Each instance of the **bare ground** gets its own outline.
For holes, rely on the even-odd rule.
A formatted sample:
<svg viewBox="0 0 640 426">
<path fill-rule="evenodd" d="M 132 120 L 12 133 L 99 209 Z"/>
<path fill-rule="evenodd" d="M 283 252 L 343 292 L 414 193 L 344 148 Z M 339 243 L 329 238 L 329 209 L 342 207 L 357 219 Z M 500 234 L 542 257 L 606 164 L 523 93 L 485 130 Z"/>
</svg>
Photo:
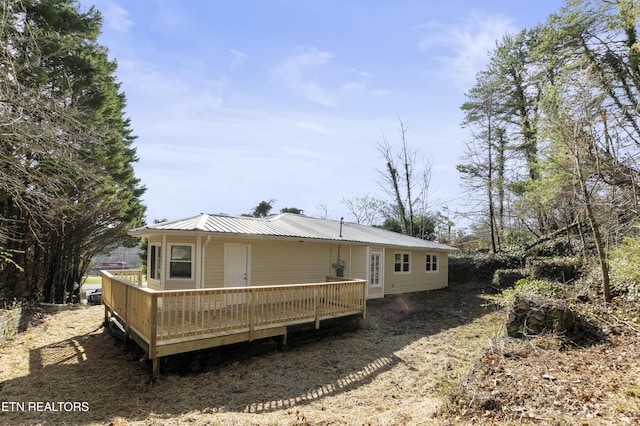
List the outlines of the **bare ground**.
<svg viewBox="0 0 640 426">
<path fill-rule="evenodd" d="M 126 348 L 102 328 L 104 309 L 98 305 L 46 315 L 42 323 L 15 337 L 0 349 L 0 402 L 4 403 L 0 418 L 1 424 L 82 424 L 307 425 L 366 425 L 526 423 L 555 423 L 566 418 L 569 424 L 622 424 L 639 421 L 640 373 L 638 363 L 640 348 L 632 329 L 603 343 L 585 348 L 565 348 L 549 337 L 549 343 L 513 343 L 501 339 L 503 316 L 481 286 L 467 284 L 436 291 L 389 297 L 368 302 L 368 317 L 357 330 L 337 333 L 294 345 L 284 350 L 266 341 L 173 358 L 163 364 L 164 375 L 156 382 L 149 381 L 150 363 L 140 361 L 141 351 L 131 347 Z M 74 405 L 57 404 L 65 401 L 84 403 L 78 410 L 68 410 Z M 28 402 L 40 404 L 29 410 Z M 26 409 L 12 403 L 23 403 Z"/>
</svg>

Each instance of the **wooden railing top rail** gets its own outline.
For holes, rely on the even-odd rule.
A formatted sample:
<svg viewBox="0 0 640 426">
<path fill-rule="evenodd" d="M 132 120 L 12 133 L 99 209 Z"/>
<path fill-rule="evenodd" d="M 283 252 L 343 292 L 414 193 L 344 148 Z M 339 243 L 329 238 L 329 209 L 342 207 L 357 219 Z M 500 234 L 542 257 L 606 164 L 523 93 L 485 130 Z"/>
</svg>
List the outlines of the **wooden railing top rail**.
<svg viewBox="0 0 640 426">
<path fill-rule="evenodd" d="M 101 273 L 111 279 L 114 279 L 124 284 L 132 286 L 145 291 L 153 292 L 153 290 L 142 286 L 142 270 L 101 270 Z M 125 279 L 126 277 L 134 277 L 134 275 L 139 282 L 138 283 Z"/>
<path fill-rule="evenodd" d="M 255 290 L 266 289 L 290 288 L 303 287 L 323 286 L 334 285 L 344 283 L 364 282 L 364 280 L 354 279 L 340 281 L 330 282 L 302 283 L 303 284 L 285 284 L 262 286 L 257 286 L 227 287 L 217 287 L 194 289 L 163 290 L 156 290 L 148 289 L 152 292 L 158 294 L 185 293 L 193 293 L 209 291 L 219 291 L 223 292 L 228 291 L 236 291 L 241 290 L 243 291 L 255 289 Z"/>
<path fill-rule="evenodd" d="M 339 281 L 330 281 L 310 283 L 284 284 L 261 286 L 226 287 L 214 287 L 194 289 L 155 290 L 150 288 L 144 287 L 132 282 L 126 280 L 120 279 L 119 275 L 128 275 L 126 274 L 115 274 L 112 272 L 123 272 L 120 270 L 113 271 L 109 270 L 104 270 L 101 272 L 107 274 L 111 279 L 116 279 L 124 284 L 130 285 L 147 292 L 155 294 L 192 293 L 215 291 L 225 292 L 242 290 L 261 289 L 274 289 L 281 288 L 304 287 L 320 286 L 333 285 L 342 283 L 365 282 L 361 279 L 344 278 Z"/>
</svg>

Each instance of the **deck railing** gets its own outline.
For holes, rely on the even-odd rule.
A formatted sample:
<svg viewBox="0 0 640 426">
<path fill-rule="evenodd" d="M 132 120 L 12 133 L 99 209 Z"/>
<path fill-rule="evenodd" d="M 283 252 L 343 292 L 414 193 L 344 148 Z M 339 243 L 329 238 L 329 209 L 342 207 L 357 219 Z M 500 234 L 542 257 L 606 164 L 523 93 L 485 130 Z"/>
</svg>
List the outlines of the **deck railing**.
<svg viewBox="0 0 640 426">
<path fill-rule="evenodd" d="M 123 321 L 127 333 L 132 331 L 144 341 L 139 342 L 148 352 L 151 359 L 168 354 L 168 349 L 157 350 L 164 345 L 182 344 L 182 350 L 172 349 L 170 353 L 185 352 L 198 345 L 184 345 L 185 342 L 246 332 L 247 341 L 265 335 L 261 330 L 303 323 L 314 323 L 317 329 L 321 320 L 354 314 L 366 315 L 366 304 L 365 281 L 344 279 L 337 281 L 332 277 L 323 283 L 227 288 L 156 291 L 142 286 L 141 275 L 136 271 L 102 271 L 102 299 L 108 310 Z"/>
<path fill-rule="evenodd" d="M 109 274 L 113 276 L 139 286 L 142 286 L 143 283 L 142 278 L 142 271 L 138 269 L 139 270 L 106 270 Z"/>
</svg>

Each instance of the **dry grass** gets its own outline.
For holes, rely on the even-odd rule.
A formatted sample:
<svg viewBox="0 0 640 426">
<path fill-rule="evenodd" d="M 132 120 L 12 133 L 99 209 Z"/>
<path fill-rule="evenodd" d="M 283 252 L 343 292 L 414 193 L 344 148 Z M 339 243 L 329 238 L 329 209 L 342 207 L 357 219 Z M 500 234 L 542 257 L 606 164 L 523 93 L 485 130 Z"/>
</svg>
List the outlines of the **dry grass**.
<svg viewBox="0 0 640 426">
<path fill-rule="evenodd" d="M 199 374 L 184 375 L 170 374 L 153 383 L 149 382 L 150 365 L 139 360 L 141 353 L 133 348 L 126 349 L 101 328 L 103 310 L 101 306 L 81 308 L 47 315 L 41 325 L 29 329 L 0 348 L 0 398 L 6 402 L 87 402 L 89 410 L 80 412 L 4 411 L 0 422 L 12 424 L 52 423 L 85 424 L 190 424 L 248 425 L 439 424 L 438 411 L 446 401 L 443 391 L 457 380 L 486 344 L 490 333 L 496 333 L 497 315 L 477 287 L 467 286 L 393 297 L 369 302 L 367 319 L 359 330 L 337 334 L 283 350 L 273 350 L 249 358 L 231 352 L 246 345 L 209 352 L 212 359 L 225 359 L 224 363 Z M 165 367 L 189 360 L 182 356 L 171 360 Z"/>
<path fill-rule="evenodd" d="M 544 336 L 527 342 L 502 339 L 502 314 L 479 286 L 454 285 L 448 289 L 385 298 L 368 303 L 368 317 L 359 330 L 340 333 L 278 350 L 269 342 L 257 342 L 172 358 L 162 365 L 166 374 L 157 382 L 149 383 L 150 363 L 140 361 L 141 352 L 133 347 L 126 348 L 102 329 L 103 309 L 99 305 L 46 315 L 42 324 L 31 328 L 0 347 L 0 402 L 87 402 L 89 411 L 6 411 L 0 413 L 0 424 L 124 424 L 265 425 L 544 424 L 634 424 L 640 422 L 640 348 L 638 329 L 622 319 L 611 325 L 603 341 L 581 346 L 570 344 L 556 336 Z M 170 372 L 180 368 L 185 372 L 199 368 L 201 373 L 181 375 Z M 266 352 L 248 357 L 256 348 L 269 348 Z"/>
<path fill-rule="evenodd" d="M 619 297 L 605 310 L 597 299 L 584 304 L 573 299 L 574 310 L 582 311 L 582 337 L 569 339 L 563 336 L 551 334 L 535 336 L 527 340 L 511 339 L 502 336 L 493 340 L 468 373 L 452 390 L 449 413 L 457 413 L 459 419 L 472 424 L 496 424 L 613 425 L 640 424 L 640 326 L 637 315 L 640 299 Z M 631 318 L 632 320 L 621 319 L 620 315 Z"/>
</svg>

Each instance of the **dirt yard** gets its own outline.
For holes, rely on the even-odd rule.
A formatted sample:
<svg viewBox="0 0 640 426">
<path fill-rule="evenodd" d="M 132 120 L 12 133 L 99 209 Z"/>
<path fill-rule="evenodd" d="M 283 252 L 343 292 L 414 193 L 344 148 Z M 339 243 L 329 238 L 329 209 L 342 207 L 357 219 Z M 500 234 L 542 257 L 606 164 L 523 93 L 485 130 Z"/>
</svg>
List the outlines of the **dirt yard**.
<svg viewBox="0 0 640 426">
<path fill-rule="evenodd" d="M 500 416 L 512 403 L 505 394 L 512 391 L 526 399 L 525 389 L 535 405 L 553 423 L 553 409 L 565 414 L 559 388 L 552 394 L 547 387 L 561 383 L 577 389 L 582 385 L 569 380 L 572 369 L 589 368 L 589 356 L 613 356 L 612 366 L 618 376 L 634 373 L 616 386 L 631 398 L 619 402 L 627 411 L 602 412 L 608 417 L 575 417 L 576 424 L 620 424 L 637 420 L 628 411 L 640 392 L 637 346 L 594 348 L 579 358 L 564 358 L 564 370 L 546 370 L 534 361 L 543 350 L 500 352 L 492 342 L 503 333 L 503 315 L 480 286 L 454 285 L 447 289 L 385 298 L 368 302 L 368 316 L 359 329 L 292 343 L 286 350 L 269 341 L 171 358 L 162 364 L 163 377 L 151 384 L 149 363 L 135 347 L 126 348 L 102 328 L 103 308 L 95 305 L 46 315 L 42 323 L 6 343 L 0 350 L 0 424 L 100 424 L 289 425 L 402 425 L 486 423 L 503 420 L 515 425 L 514 414 Z M 606 400 L 605 393 L 576 394 L 582 404 Z M 524 381 L 519 375 L 517 360 L 524 360 L 534 377 Z M 582 370 L 581 383 L 590 382 L 593 374 L 606 374 L 605 370 Z M 485 398 L 480 410 L 470 411 L 476 394 Z M 546 423 L 542 417 L 525 416 L 519 411 L 520 418 L 532 423 Z M 540 382 L 540 390 L 529 389 L 530 385 Z M 612 374 L 607 373 L 606 380 L 612 385 Z M 473 393 L 464 392 L 465 386 Z"/>
</svg>

